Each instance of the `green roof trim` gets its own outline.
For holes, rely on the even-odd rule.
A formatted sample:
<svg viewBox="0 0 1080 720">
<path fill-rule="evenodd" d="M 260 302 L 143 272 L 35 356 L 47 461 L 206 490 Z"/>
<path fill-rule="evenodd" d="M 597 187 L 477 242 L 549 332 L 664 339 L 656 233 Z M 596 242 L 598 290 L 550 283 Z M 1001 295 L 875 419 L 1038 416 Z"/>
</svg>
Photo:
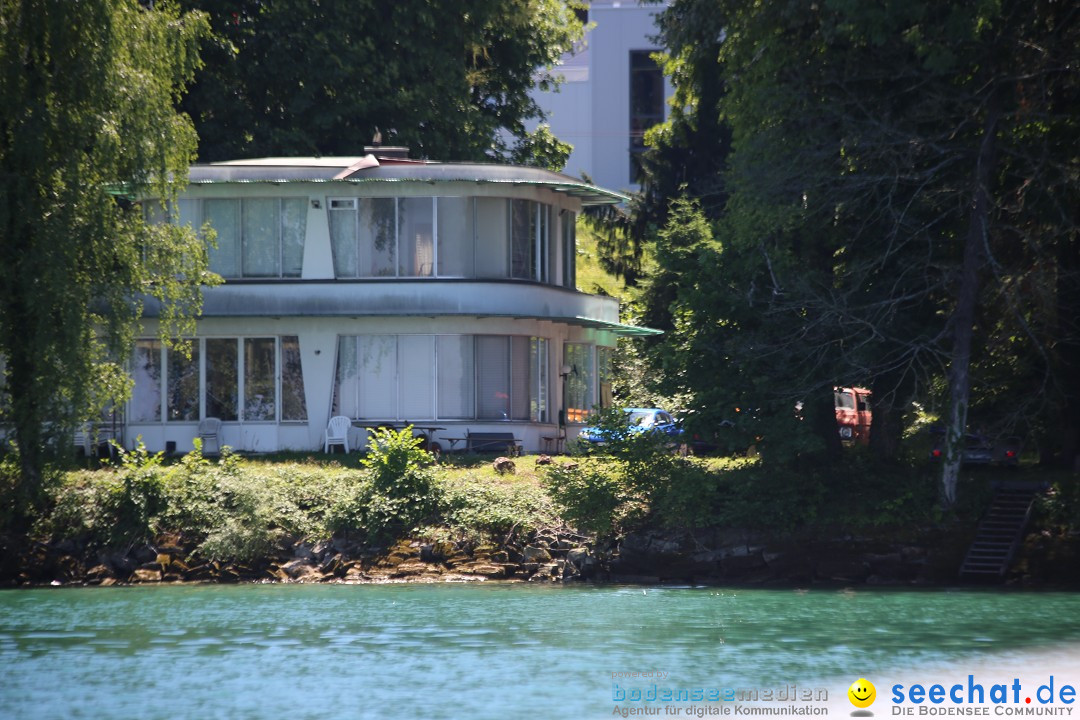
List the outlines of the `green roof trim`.
<svg viewBox="0 0 1080 720">
<path fill-rule="evenodd" d="M 609 330 L 618 335 L 630 337 L 640 337 L 660 335 L 665 331 L 646 327 L 633 325 L 578 316 L 574 319 L 574 323 L 586 327 Z"/>
</svg>

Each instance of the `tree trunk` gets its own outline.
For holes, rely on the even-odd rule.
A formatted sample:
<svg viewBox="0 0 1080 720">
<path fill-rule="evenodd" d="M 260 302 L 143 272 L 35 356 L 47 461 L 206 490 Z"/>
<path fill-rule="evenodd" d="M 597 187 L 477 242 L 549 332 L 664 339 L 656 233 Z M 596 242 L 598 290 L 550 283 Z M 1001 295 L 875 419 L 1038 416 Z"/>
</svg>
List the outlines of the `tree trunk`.
<svg viewBox="0 0 1080 720">
<path fill-rule="evenodd" d="M 835 401 L 833 391 L 831 387 L 815 393 L 808 399 L 810 416 L 814 432 L 821 438 L 824 444 L 823 460 L 827 463 L 832 463 L 839 460 L 843 452 L 843 448 L 836 420 Z"/>
<path fill-rule="evenodd" d="M 974 189 L 968 233 L 966 238 L 956 307 L 950 321 L 953 344 L 949 376 L 949 403 L 946 427 L 945 457 L 942 469 L 942 501 L 946 508 L 954 507 L 956 500 L 956 488 L 963 456 L 970 391 L 970 361 L 973 332 L 979 289 L 979 275 L 985 260 L 985 246 L 991 210 L 990 187 L 994 158 L 996 131 L 999 113 L 992 95 L 975 167 Z"/>
<path fill-rule="evenodd" d="M 870 399 L 872 415 L 869 443 L 869 447 L 876 460 L 883 462 L 893 462 L 899 453 L 903 432 L 903 415 L 911 400 L 911 374 L 902 369 L 881 374 L 874 378 L 871 388 L 872 393 Z"/>
</svg>

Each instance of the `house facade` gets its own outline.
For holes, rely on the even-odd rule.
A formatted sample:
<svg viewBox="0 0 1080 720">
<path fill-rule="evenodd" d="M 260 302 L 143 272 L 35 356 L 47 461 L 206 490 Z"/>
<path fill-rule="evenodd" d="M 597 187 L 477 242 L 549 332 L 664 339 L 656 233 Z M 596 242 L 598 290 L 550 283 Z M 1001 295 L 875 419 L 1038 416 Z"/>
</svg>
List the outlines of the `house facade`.
<svg viewBox="0 0 1080 720">
<path fill-rule="evenodd" d="M 195 166 L 169 221 L 215 229 L 217 247 L 211 250 L 211 267 L 226 282 L 207 289 L 190 357 L 167 348 L 157 337 L 157 305 L 147 302 L 143 336 L 137 341 L 130 367 L 135 386 L 124 416 L 124 443 L 131 447 L 140 436 L 150 450 L 190 451 L 200 419 L 215 417 L 222 421 L 220 442 L 248 452 L 319 449 L 330 416 L 345 415 L 354 421 L 350 446 L 364 445 L 369 425 L 427 426 L 442 450 L 463 447 L 448 440 L 477 432 L 512 432 L 528 451 L 536 451 L 565 425 L 580 424 L 594 405 L 610 402 L 610 357 L 618 337 L 652 332 L 620 324 L 616 299 L 585 294 L 575 288 L 575 218 L 585 205 L 622 202 L 619 194 L 543 169 L 498 165 L 434 163 L 408 160 L 400 149 L 380 149 L 360 158 L 272 158 Z"/>
</svg>

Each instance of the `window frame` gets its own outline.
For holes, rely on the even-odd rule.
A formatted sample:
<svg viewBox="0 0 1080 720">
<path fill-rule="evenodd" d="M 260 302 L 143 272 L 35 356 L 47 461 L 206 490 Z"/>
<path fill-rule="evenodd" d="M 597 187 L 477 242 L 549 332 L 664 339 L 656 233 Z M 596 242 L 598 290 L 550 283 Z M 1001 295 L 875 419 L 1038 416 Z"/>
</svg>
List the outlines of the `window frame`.
<svg viewBox="0 0 1080 720">
<path fill-rule="evenodd" d="M 299 335 L 250 334 L 246 335 L 208 335 L 192 338 L 193 350 L 197 355 L 197 372 L 198 382 L 197 417 L 189 419 L 170 419 L 169 402 L 170 363 L 174 350 L 158 338 L 150 337 L 138 337 L 136 343 L 159 342 L 160 375 L 158 379 L 159 411 L 157 420 L 132 420 L 129 424 L 142 425 L 160 424 L 165 426 L 188 424 L 195 424 L 208 417 L 206 400 L 208 368 L 207 341 L 233 341 L 236 353 L 236 385 L 237 419 L 222 421 L 227 424 L 262 425 L 304 425 L 309 422 L 310 414 L 307 401 L 306 386 L 303 379 L 302 352 L 300 372 L 300 391 L 305 419 L 283 419 L 283 347 L 285 338 L 295 338 L 299 354 Z M 274 410 L 272 419 L 246 419 L 247 391 L 245 346 L 247 342 L 257 340 L 274 340 L 273 365 Z M 129 417 L 134 417 L 131 413 L 135 400 L 134 391 L 128 402 Z"/>
<path fill-rule="evenodd" d="M 331 389 L 330 415 L 348 415 L 351 419 L 366 422 L 400 422 L 404 421 L 536 423 L 545 424 L 549 422 L 551 389 L 550 350 L 552 339 L 536 335 L 507 334 L 429 333 L 370 333 L 362 335 L 338 335 L 333 385 Z M 343 409 L 344 403 L 341 398 L 340 380 L 342 348 L 364 336 L 391 336 L 395 338 L 393 357 L 395 406 L 393 416 L 364 416 L 349 414 Z M 469 338 L 471 367 L 464 369 L 472 376 L 471 399 L 471 416 L 443 415 L 440 399 L 439 339 L 444 337 Z M 432 337 L 431 350 L 432 375 L 431 406 L 433 410 L 431 417 L 404 416 L 403 411 L 403 392 L 406 383 L 401 374 L 401 340 L 405 337 Z M 481 415 L 481 366 L 479 346 L 483 339 L 503 340 L 506 345 L 507 414 L 505 418 Z M 525 416 L 514 417 L 515 400 L 522 401 L 515 396 L 514 381 L 513 348 L 515 339 L 524 343 L 527 396 L 524 400 Z M 539 343 L 535 367 L 532 361 L 532 343 Z M 362 401 L 357 397 L 350 403 L 358 412 Z"/>
<path fill-rule="evenodd" d="M 308 196 L 286 195 L 264 196 L 251 196 L 180 198 L 174 207 L 169 207 L 168 222 L 179 223 L 181 213 L 179 207 L 179 203 L 192 203 L 193 207 L 192 215 L 198 226 L 193 228 L 197 233 L 208 222 L 205 209 L 205 201 L 237 201 L 236 213 L 238 237 L 237 275 L 220 275 L 227 280 L 294 280 L 303 277 L 303 257 L 307 242 L 307 212 Z M 276 274 L 266 275 L 245 274 L 244 269 L 245 256 L 244 237 L 244 202 L 256 200 L 262 201 L 271 200 L 276 202 L 276 245 L 277 249 Z M 300 255 L 300 266 L 296 274 L 285 274 L 285 218 L 284 203 L 288 200 L 298 201 L 303 219 L 303 230 L 301 234 Z"/>
</svg>

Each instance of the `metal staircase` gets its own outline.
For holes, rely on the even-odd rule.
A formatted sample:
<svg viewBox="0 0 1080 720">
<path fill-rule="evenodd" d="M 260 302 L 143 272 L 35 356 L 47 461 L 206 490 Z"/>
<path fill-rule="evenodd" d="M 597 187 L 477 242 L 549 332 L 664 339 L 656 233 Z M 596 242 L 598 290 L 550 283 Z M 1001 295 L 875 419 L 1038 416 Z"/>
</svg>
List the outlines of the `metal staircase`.
<svg viewBox="0 0 1080 720">
<path fill-rule="evenodd" d="M 961 579 L 976 580 L 998 580 L 1003 578 L 1019 547 L 1032 512 L 1035 497 L 1043 488 L 1039 484 L 1017 484 L 999 486 L 990 507 L 980 522 L 975 538 L 961 566 L 959 574 Z"/>
</svg>

